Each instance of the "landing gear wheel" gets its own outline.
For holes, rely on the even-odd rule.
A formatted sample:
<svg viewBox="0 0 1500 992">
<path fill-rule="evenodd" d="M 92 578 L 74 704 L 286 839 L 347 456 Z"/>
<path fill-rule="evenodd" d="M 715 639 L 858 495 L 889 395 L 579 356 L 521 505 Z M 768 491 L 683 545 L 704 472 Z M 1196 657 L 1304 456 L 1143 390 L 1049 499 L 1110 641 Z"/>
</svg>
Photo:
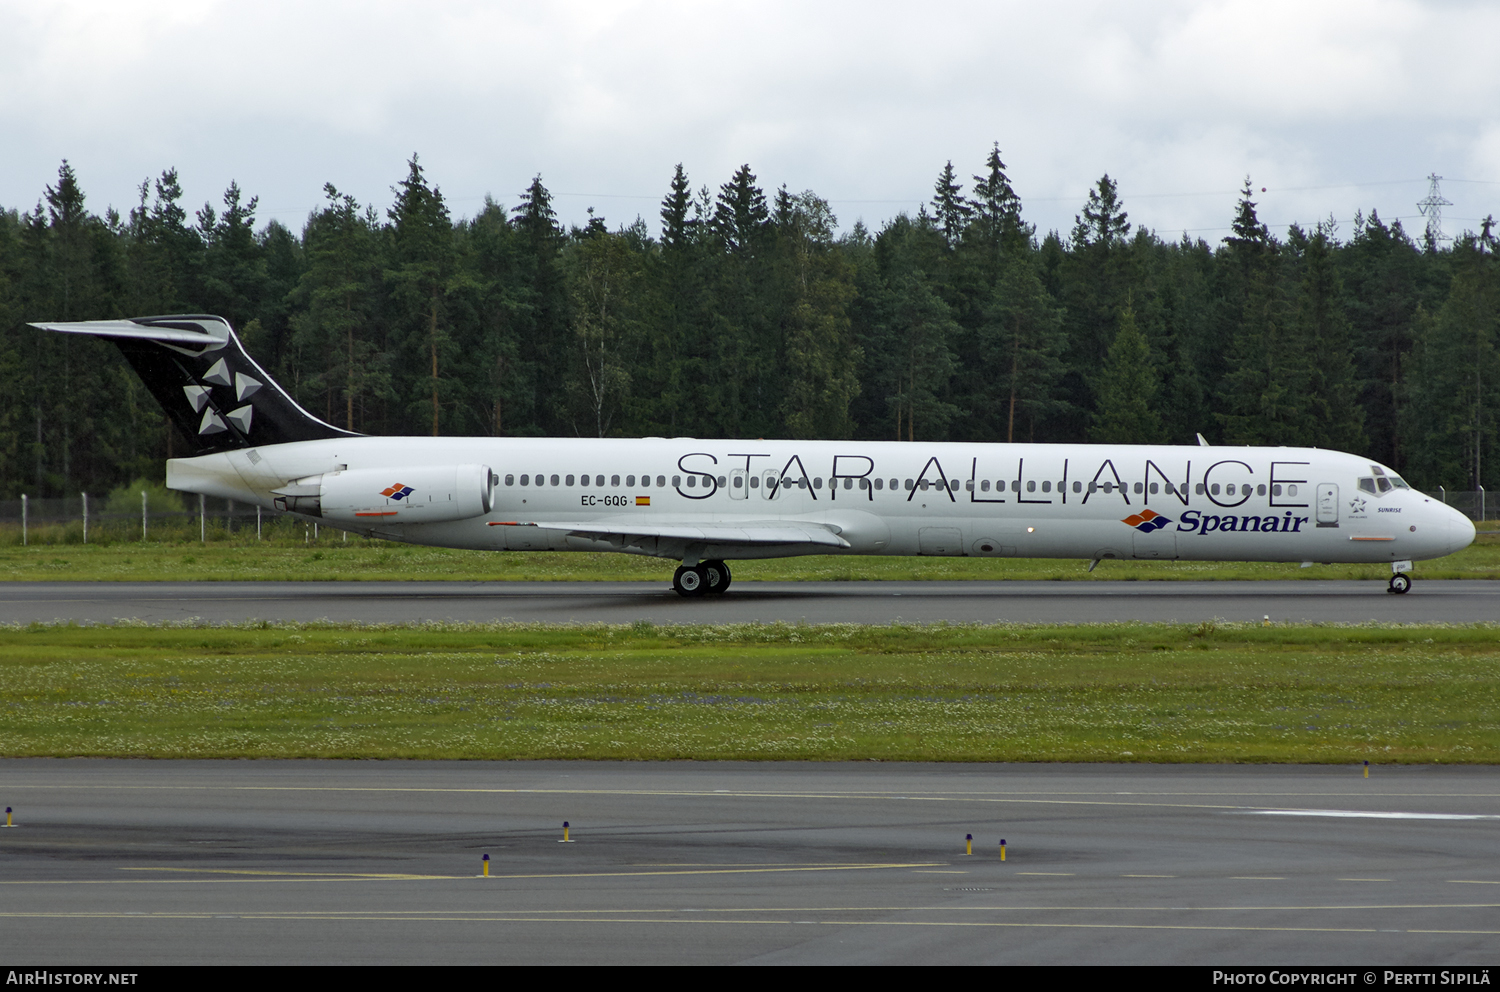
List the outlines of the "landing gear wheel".
<svg viewBox="0 0 1500 992">
<path fill-rule="evenodd" d="M 726 591 L 732 580 L 731 572 L 726 563 L 721 560 L 714 560 L 701 563 L 699 567 L 704 573 L 706 581 L 706 592 L 710 594 L 721 594 Z"/>
<path fill-rule="evenodd" d="M 678 567 L 674 574 L 673 581 L 673 588 L 681 596 L 689 598 L 702 596 L 707 590 L 708 582 L 703 565 L 693 567 L 683 566 Z"/>
<path fill-rule="evenodd" d="M 1394 594 L 1404 594 L 1409 591 L 1412 585 L 1412 580 L 1407 574 L 1397 573 L 1391 577 L 1389 585 L 1389 591 Z"/>
</svg>

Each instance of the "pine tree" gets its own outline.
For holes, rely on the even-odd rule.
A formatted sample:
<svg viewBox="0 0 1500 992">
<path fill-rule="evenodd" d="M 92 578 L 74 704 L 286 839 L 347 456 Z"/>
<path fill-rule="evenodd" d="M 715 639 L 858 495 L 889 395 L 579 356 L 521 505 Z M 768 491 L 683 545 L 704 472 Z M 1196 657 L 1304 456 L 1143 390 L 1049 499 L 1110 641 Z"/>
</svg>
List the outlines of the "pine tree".
<svg viewBox="0 0 1500 992">
<path fill-rule="evenodd" d="M 956 180 L 956 174 L 950 159 L 945 166 L 936 182 L 932 202 L 937 227 L 941 232 L 947 248 L 952 251 L 957 245 L 975 208 L 962 197 L 962 186 Z"/>
<path fill-rule="evenodd" d="M 243 194 L 236 182 L 231 182 L 223 197 L 224 212 L 218 215 L 208 203 L 198 213 L 199 235 L 205 245 L 200 308 L 227 318 L 234 327 L 243 328 L 249 321 L 265 291 L 266 272 L 262 246 L 256 239 L 254 228 L 258 197 L 251 197 L 247 203 L 241 202 Z"/>
<path fill-rule="evenodd" d="M 1416 346 L 1408 360 L 1410 401 L 1406 406 L 1405 430 L 1413 440 L 1409 456 L 1413 472 L 1430 487 L 1473 489 L 1500 486 L 1500 263 L 1485 239 L 1468 236 L 1456 241 L 1450 257 L 1455 272 L 1447 298 L 1435 314 L 1418 309 Z"/>
<path fill-rule="evenodd" d="M 1257 216 L 1250 183 L 1247 177 L 1233 225 L 1233 235 L 1225 238 L 1227 263 L 1232 274 L 1230 304 L 1238 302 L 1238 319 L 1231 324 L 1230 369 L 1222 384 L 1222 412 L 1216 414 L 1227 442 L 1238 444 L 1307 444 L 1309 427 L 1302 404 L 1307 394 L 1308 353 L 1298 345 L 1281 283 L 1279 248 Z"/>
<path fill-rule="evenodd" d="M 1005 247 L 1017 248 L 1016 241 L 1029 242 L 1031 232 L 1023 224 L 1021 218 L 1021 203 L 1005 172 L 1006 167 L 1000 156 L 1000 150 L 996 142 L 986 161 L 986 175 L 973 177 L 975 181 L 972 204 L 977 232 L 983 243 L 994 253 Z"/>
<path fill-rule="evenodd" d="M 1101 443 L 1156 443 L 1162 440 L 1161 419 L 1155 408 L 1159 380 L 1151 362 L 1149 345 L 1138 327 L 1133 307 L 1128 301 L 1119 314 L 1119 330 L 1109 350 L 1107 361 L 1096 384 L 1097 403 L 1093 421 L 1092 440 Z"/>
<path fill-rule="evenodd" d="M 988 419 L 1000 428 L 994 432 L 1009 442 L 1016 440 L 1019 425 L 1029 437 L 1037 421 L 1054 413 L 1061 404 L 1055 393 L 1064 369 L 1062 358 L 1066 343 L 1061 312 L 1041 282 L 1029 258 L 1010 258 L 991 294 L 979 332 L 982 375 L 985 395 L 975 399 L 992 408 L 998 403 Z"/>
<path fill-rule="evenodd" d="M 690 185 L 683 167 L 680 162 L 675 168 L 668 195 L 662 200 L 660 213 L 662 224 L 662 246 L 665 251 L 683 251 L 691 247 L 694 237 L 696 222 L 690 215 L 692 200 Z"/>
<path fill-rule="evenodd" d="M 518 332 L 523 345 L 524 378 L 530 384 L 528 404 L 514 403 L 513 434 L 559 434 L 568 430 L 566 389 L 554 370 L 567 366 L 571 338 L 570 297 L 562 264 L 563 233 L 558 226 L 551 195 L 538 175 L 521 195 L 514 211 L 514 223 L 522 235 L 523 257 L 522 283 L 527 290 L 529 309 L 526 320 Z"/>
<path fill-rule="evenodd" d="M 1123 243 L 1130 233 L 1131 225 L 1119 199 L 1117 184 L 1105 173 L 1090 192 L 1081 217 L 1075 215 L 1074 246 L 1096 246 L 1113 247 Z"/>
<path fill-rule="evenodd" d="M 1334 268 L 1327 232 L 1320 226 L 1308 241 L 1304 252 L 1305 272 L 1298 297 L 1296 319 L 1297 335 L 1310 354 L 1305 406 L 1313 438 L 1319 446 L 1354 452 L 1364 451 L 1366 444 L 1363 428 L 1364 412 L 1358 402 L 1358 385 L 1355 378 L 1350 324 L 1344 312 L 1342 285 Z"/>
<path fill-rule="evenodd" d="M 308 267 L 293 296 L 299 310 L 292 319 L 298 374 L 294 380 L 303 392 L 323 396 L 327 410 L 341 397 L 339 419 L 348 430 L 364 429 L 355 414 L 367 398 L 387 396 L 390 388 L 390 376 L 374 325 L 374 307 L 379 265 L 374 217 L 362 211 L 353 197 L 341 193 L 330 183 L 323 187 L 328 205 L 310 219 L 305 236 Z"/>
<path fill-rule="evenodd" d="M 763 235 L 767 233 L 769 214 L 763 191 L 756 185 L 756 178 L 746 163 L 740 167 L 729 182 L 721 186 L 715 205 L 713 228 L 721 240 L 725 251 L 731 254 L 743 255 L 753 252 Z"/>
<path fill-rule="evenodd" d="M 854 429 L 849 406 L 860 390 L 857 373 L 861 350 L 854 344 L 849 311 L 854 294 L 853 271 L 837 250 L 833 233 L 838 224 L 827 202 L 808 190 L 793 197 L 783 187 L 778 195 L 776 215 L 778 243 L 787 264 L 784 272 L 791 292 L 785 315 L 787 389 L 782 411 L 788 437 L 830 439 L 851 437 Z"/>
<path fill-rule="evenodd" d="M 451 387 L 451 376 L 445 375 L 443 366 L 452 347 L 452 336 L 442 324 L 444 300 L 454 273 L 454 231 L 440 190 L 428 185 L 415 153 L 409 163 L 409 176 L 396 187 L 397 201 L 387 212 L 392 224 L 392 264 L 385 276 L 392 285 L 407 336 L 407 351 L 412 358 L 421 353 L 430 371 L 425 384 L 426 399 L 411 398 L 412 408 L 429 404 L 433 437 L 440 433 L 443 393 Z"/>
</svg>

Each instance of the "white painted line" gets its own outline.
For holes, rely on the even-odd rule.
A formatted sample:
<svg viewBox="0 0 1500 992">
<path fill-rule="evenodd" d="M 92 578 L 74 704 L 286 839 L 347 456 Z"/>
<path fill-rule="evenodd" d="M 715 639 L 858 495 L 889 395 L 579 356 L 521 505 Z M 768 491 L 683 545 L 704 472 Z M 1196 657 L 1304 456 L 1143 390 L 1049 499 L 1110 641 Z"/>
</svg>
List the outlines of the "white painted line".
<svg viewBox="0 0 1500 992">
<path fill-rule="evenodd" d="M 1371 811 L 1325 810 L 1250 810 L 1244 812 L 1255 815 L 1351 818 L 1402 819 L 1421 820 L 1500 820 L 1500 815 L 1427 813 Z"/>
</svg>

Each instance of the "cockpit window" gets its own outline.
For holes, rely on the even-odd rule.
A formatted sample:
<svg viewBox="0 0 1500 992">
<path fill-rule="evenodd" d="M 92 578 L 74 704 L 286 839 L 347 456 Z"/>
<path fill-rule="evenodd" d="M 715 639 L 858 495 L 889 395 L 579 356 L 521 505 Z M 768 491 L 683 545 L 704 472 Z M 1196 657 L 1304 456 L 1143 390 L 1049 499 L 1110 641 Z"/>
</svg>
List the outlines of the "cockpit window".
<svg viewBox="0 0 1500 992">
<path fill-rule="evenodd" d="M 1409 485 L 1397 475 L 1388 472 L 1379 465 L 1370 465 L 1372 477 L 1361 477 L 1358 481 L 1358 488 L 1362 491 L 1377 495 L 1383 495 L 1396 489 L 1410 489 Z"/>
</svg>

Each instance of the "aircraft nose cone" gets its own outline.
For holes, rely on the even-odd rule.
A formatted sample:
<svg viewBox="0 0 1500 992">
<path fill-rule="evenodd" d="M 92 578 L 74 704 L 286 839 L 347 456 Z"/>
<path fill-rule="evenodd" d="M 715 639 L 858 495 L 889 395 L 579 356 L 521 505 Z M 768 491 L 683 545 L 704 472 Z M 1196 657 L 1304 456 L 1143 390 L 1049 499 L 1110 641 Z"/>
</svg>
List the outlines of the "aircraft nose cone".
<svg viewBox="0 0 1500 992">
<path fill-rule="evenodd" d="M 1477 531 L 1473 521 L 1460 512 L 1450 507 L 1446 507 L 1448 518 L 1449 553 L 1457 552 L 1469 546 L 1476 538 Z"/>
</svg>

